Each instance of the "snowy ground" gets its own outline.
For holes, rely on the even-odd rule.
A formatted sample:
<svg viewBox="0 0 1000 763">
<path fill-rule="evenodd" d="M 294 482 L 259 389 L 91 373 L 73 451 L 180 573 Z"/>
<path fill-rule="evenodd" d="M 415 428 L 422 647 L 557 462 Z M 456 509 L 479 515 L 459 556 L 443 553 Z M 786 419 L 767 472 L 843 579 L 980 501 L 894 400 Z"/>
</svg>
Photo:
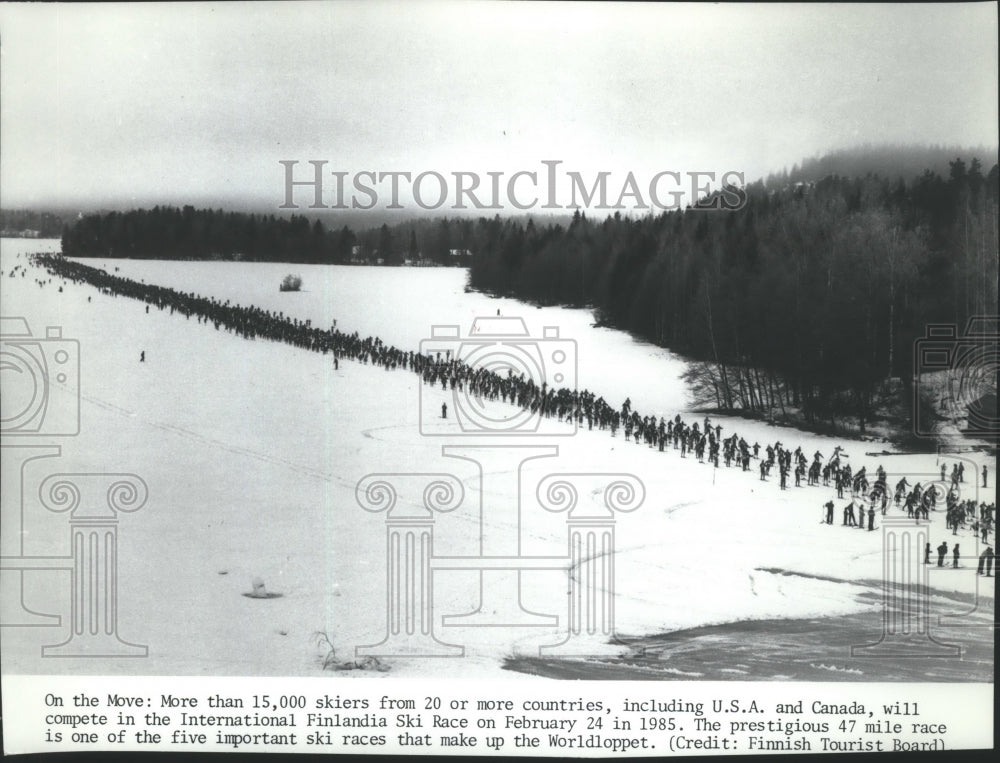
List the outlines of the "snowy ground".
<svg viewBox="0 0 1000 763">
<path fill-rule="evenodd" d="M 85 286 L 33 283 L 42 270 L 11 278 L 7 274 L 40 242 L 3 240 L 1 293 L 4 316 L 25 316 L 36 335 L 55 324 L 81 343 L 81 433 L 61 441 L 62 457 L 30 463 L 24 471 L 24 554 L 42 556 L 68 553 L 66 519 L 39 506 L 37 483 L 53 472 L 135 472 L 150 486 L 147 506 L 120 521 L 119 635 L 150 647 L 147 659 L 73 661 L 72 672 L 196 675 L 319 675 L 324 648 L 312 636 L 326 631 L 342 659 L 351 659 L 354 647 L 379 642 L 385 633 L 385 516 L 362 511 L 354 497 L 357 481 L 370 472 L 452 472 L 464 481 L 465 502 L 435 522 L 434 554 L 475 556 L 482 536 L 517 538 L 515 506 L 521 505 L 521 554 L 559 556 L 566 551 L 566 517 L 542 511 L 534 497 L 539 479 L 552 472 L 630 472 L 645 484 L 646 502 L 635 512 L 616 517 L 616 631 L 632 638 L 737 621 L 870 614 L 872 641 L 881 633 L 881 612 L 872 587 L 882 576 L 882 533 L 840 527 L 840 499 L 833 527 L 822 524 L 822 504 L 836 495 L 828 488 L 780 489 L 738 469 L 714 469 L 671 449 L 666 454 L 596 431 L 529 443 L 559 446 L 558 456 L 525 463 L 520 490 L 511 463 L 482 451 L 489 492 L 480 497 L 475 464 L 442 455 L 442 445 L 462 443 L 454 418 L 434 425 L 455 439 L 423 437 L 419 429 L 420 386 L 416 375 L 343 361 L 335 372 L 330 358 L 268 341 L 246 341 L 204 324 Z M 579 383 L 618 405 L 629 395 L 640 413 L 671 416 L 686 409 L 682 359 L 609 329 L 595 328 L 587 311 L 531 307 L 464 291 L 464 271 L 435 269 L 326 268 L 267 264 L 138 262 L 86 261 L 120 275 L 331 325 L 414 350 L 435 324 L 469 325 L 475 316 L 523 315 L 534 337 L 551 325 L 578 344 Z M 518 675 L 501 670 L 505 657 L 537 655 L 537 646 L 560 641 L 561 627 L 435 627 L 439 640 L 467 647 L 463 659 L 386 658 L 392 676 Z M 843 441 L 761 423 L 718 418 L 725 436 L 735 430 L 750 442 L 801 445 L 808 456 L 844 445 L 855 468 L 885 466 L 892 484 L 902 475 L 925 484 L 941 473 L 936 455 L 865 455 L 886 445 Z M 993 610 L 993 593 L 975 573 L 976 540 L 968 529 L 953 538 L 940 511 L 933 517 L 931 542 L 962 543 L 961 567 L 930 570 L 930 585 Z M 66 665 L 39 657 L 40 646 L 65 640 L 64 628 L 6 628 L 3 633 L 5 672 L 62 672 Z M 478 574 L 467 570 L 435 573 L 435 616 L 471 612 L 477 606 Z M 565 614 L 567 583 L 562 571 L 522 572 L 522 606 L 536 612 Z M 67 572 L 24 572 L 24 601 L 35 611 L 65 615 L 68 610 Z M 17 476 L 4 466 L 4 556 L 17 536 Z M 994 488 L 982 491 L 970 470 L 988 462 L 992 487 L 996 473 L 994 457 L 972 451 L 967 458 L 966 496 L 994 502 Z M 286 272 L 301 272 L 306 292 L 281 294 L 276 286 Z M 246 598 L 256 577 L 280 598 Z M 424 388 L 432 411 L 452 397 Z M 5 571 L 4 622 L 10 622 L 10 574 Z"/>
</svg>

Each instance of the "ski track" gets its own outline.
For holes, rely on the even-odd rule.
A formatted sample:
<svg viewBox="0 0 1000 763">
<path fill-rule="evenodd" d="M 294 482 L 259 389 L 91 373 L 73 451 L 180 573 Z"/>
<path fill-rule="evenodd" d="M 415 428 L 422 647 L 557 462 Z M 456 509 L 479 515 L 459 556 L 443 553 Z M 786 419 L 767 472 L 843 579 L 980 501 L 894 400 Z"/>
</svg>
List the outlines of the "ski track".
<svg viewBox="0 0 1000 763">
<path fill-rule="evenodd" d="M 235 445 L 181 426 L 139 418 L 140 422 L 143 426 L 172 434 L 181 438 L 204 444 L 217 451 L 222 451 L 281 467 L 287 470 L 326 482 L 336 482 L 353 489 L 357 482 L 336 475 L 307 468 L 292 460 L 273 456 L 241 446 Z M 98 407 L 129 418 L 136 418 L 137 414 L 114 404 L 91 396 L 80 396 L 83 400 Z"/>
</svg>

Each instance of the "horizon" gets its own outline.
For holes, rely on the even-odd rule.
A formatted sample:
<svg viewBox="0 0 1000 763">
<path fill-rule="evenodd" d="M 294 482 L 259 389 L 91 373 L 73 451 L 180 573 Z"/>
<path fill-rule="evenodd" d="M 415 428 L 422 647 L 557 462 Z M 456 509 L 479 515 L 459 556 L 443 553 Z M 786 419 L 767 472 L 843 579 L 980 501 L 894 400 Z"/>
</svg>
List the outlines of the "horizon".
<svg viewBox="0 0 1000 763">
<path fill-rule="evenodd" d="M 746 185 L 806 160 L 865 145 L 993 147 L 997 132 L 996 4 L 869 6 L 739 6 L 494 4 L 336 3 L 116 6 L 0 5 L 2 188 L 4 209 L 120 209 L 170 204 L 282 215 L 285 162 L 327 161 L 326 171 L 474 173 L 538 171 L 545 160 L 557 160 L 589 181 L 607 171 L 613 200 L 628 172 L 644 181 L 654 173 L 742 172 Z M 369 215 L 385 222 L 428 216 L 403 190 L 402 209 L 349 210 L 343 218 Z M 471 216 L 543 215 L 547 209 L 471 209 Z M 299 189 L 298 213 L 313 217 L 308 189 Z M 448 205 L 430 215 L 465 216 Z M 336 210 L 318 210 L 334 222 Z M 596 218 L 601 209 L 581 209 Z"/>
<path fill-rule="evenodd" d="M 302 203 L 290 208 L 213 200 L 150 200 L 145 203 L 115 206 L 68 205 L 9 206 L 0 204 L 0 211 L 11 214 L 50 214 L 65 220 L 73 215 L 78 217 L 127 212 L 158 207 L 194 208 L 240 214 L 281 218 L 304 217 L 311 221 L 320 221 L 328 231 L 343 227 L 365 230 L 382 226 L 397 227 L 429 220 L 473 220 L 496 217 L 506 220 L 532 220 L 543 225 L 557 225 L 569 222 L 577 211 L 590 220 L 601 220 L 619 213 L 624 217 L 635 219 L 658 216 L 666 212 L 683 210 L 651 207 L 645 210 L 628 210 L 581 208 L 510 210 L 506 209 L 465 207 L 458 209 L 447 205 L 438 209 L 413 208 L 364 210 L 358 209 L 312 209 L 308 203 L 310 190 L 300 191 L 295 200 Z M 774 169 L 765 176 L 748 180 L 743 187 L 770 182 L 774 179 L 804 171 L 805 163 L 835 160 L 845 155 L 863 155 L 867 161 L 881 152 L 903 151 L 937 153 L 951 161 L 950 156 L 970 164 L 973 159 L 981 160 L 984 175 L 1000 163 L 999 148 L 988 146 L 865 144 L 804 158 L 792 165 Z M 911 179 L 901 172 L 884 177 Z M 922 166 L 920 172 L 935 169 Z"/>
</svg>

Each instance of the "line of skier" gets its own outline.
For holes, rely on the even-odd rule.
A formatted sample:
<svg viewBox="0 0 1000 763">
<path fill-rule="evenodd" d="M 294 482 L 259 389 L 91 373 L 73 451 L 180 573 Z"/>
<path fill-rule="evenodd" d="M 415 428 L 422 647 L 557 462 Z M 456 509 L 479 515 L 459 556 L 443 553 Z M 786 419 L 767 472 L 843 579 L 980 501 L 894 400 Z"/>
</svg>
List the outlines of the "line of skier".
<svg viewBox="0 0 1000 763">
<path fill-rule="evenodd" d="M 948 511 L 948 528 L 955 531 L 971 522 L 985 541 L 993 529 L 994 506 L 980 505 L 977 518 L 975 501 L 959 501 L 959 486 L 964 480 L 964 467 L 960 462 L 952 467 L 952 486 L 945 494 L 941 486 L 910 486 L 904 476 L 890 492 L 885 471 L 880 464 L 872 482 L 864 466 L 854 473 L 840 445 L 827 461 L 818 450 L 809 460 L 802 448 L 788 449 L 780 441 L 762 446 L 755 441 L 752 445 L 736 433 L 724 438 L 721 425 L 713 425 L 710 418 L 688 423 L 678 415 L 671 419 L 639 413 L 628 397 L 619 409 L 588 390 L 556 389 L 508 369 L 506 373 L 469 365 L 449 352 L 428 354 L 402 350 L 384 343 L 380 338 L 315 327 L 310 323 L 256 307 L 245 307 L 164 287 L 142 283 L 48 253 L 32 257 L 52 275 L 96 286 L 104 294 L 134 298 L 171 313 L 177 312 L 248 339 L 267 338 L 322 353 L 333 353 L 335 364 L 343 357 L 391 370 L 404 369 L 417 373 L 426 384 L 470 396 L 515 405 L 534 414 L 609 432 L 614 437 L 622 429 L 625 441 L 664 451 L 669 448 L 718 468 L 720 463 L 749 472 L 755 460 L 760 480 L 767 481 L 775 470 L 781 490 L 788 489 L 790 477 L 796 486 L 834 487 L 840 500 L 850 490 L 852 502 L 843 507 L 843 526 L 873 526 L 875 509 L 885 515 L 890 499 L 910 517 L 927 518 L 943 497 Z M 824 505 L 827 524 L 833 524 L 833 502 Z M 945 482 L 946 467 L 940 472 Z"/>
</svg>

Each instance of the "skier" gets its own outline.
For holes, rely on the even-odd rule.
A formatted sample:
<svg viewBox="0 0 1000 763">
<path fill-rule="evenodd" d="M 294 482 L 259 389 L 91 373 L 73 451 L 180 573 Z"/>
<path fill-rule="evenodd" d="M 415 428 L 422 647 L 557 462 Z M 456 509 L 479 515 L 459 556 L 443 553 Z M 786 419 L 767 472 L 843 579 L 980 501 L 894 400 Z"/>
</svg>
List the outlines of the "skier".
<svg viewBox="0 0 1000 763">
<path fill-rule="evenodd" d="M 897 505 L 901 502 L 907 487 L 909 487 L 909 484 L 904 476 L 896 485 L 895 502 Z"/>
<path fill-rule="evenodd" d="M 145 352 L 143 349 L 140 353 L 140 361 L 141 363 L 145 361 Z"/>
<path fill-rule="evenodd" d="M 930 564 L 931 546 L 930 542 L 927 542 L 925 546 L 925 555 L 924 564 Z"/>
<path fill-rule="evenodd" d="M 868 510 L 868 531 L 873 531 L 874 527 L 875 511 L 873 506 L 870 506 Z"/>
<path fill-rule="evenodd" d="M 959 548 L 959 544 L 955 544 L 953 551 L 953 568 L 957 568 L 959 565 L 960 553 Z"/>
<path fill-rule="evenodd" d="M 441 411 L 441 415 L 442 419 L 446 419 L 447 417 L 447 407 L 446 403 L 442 403 Z"/>
<path fill-rule="evenodd" d="M 937 567 L 943 567 L 944 559 L 947 552 L 947 543 L 942 541 L 942 544 L 937 547 L 938 556 Z"/>
<path fill-rule="evenodd" d="M 832 501 L 829 501 L 824 505 L 826 509 L 826 517 L 825 522 L 828 524 L 832 524 L 833 517 L 833 513 L 834 505 Z"/>
</svg>

